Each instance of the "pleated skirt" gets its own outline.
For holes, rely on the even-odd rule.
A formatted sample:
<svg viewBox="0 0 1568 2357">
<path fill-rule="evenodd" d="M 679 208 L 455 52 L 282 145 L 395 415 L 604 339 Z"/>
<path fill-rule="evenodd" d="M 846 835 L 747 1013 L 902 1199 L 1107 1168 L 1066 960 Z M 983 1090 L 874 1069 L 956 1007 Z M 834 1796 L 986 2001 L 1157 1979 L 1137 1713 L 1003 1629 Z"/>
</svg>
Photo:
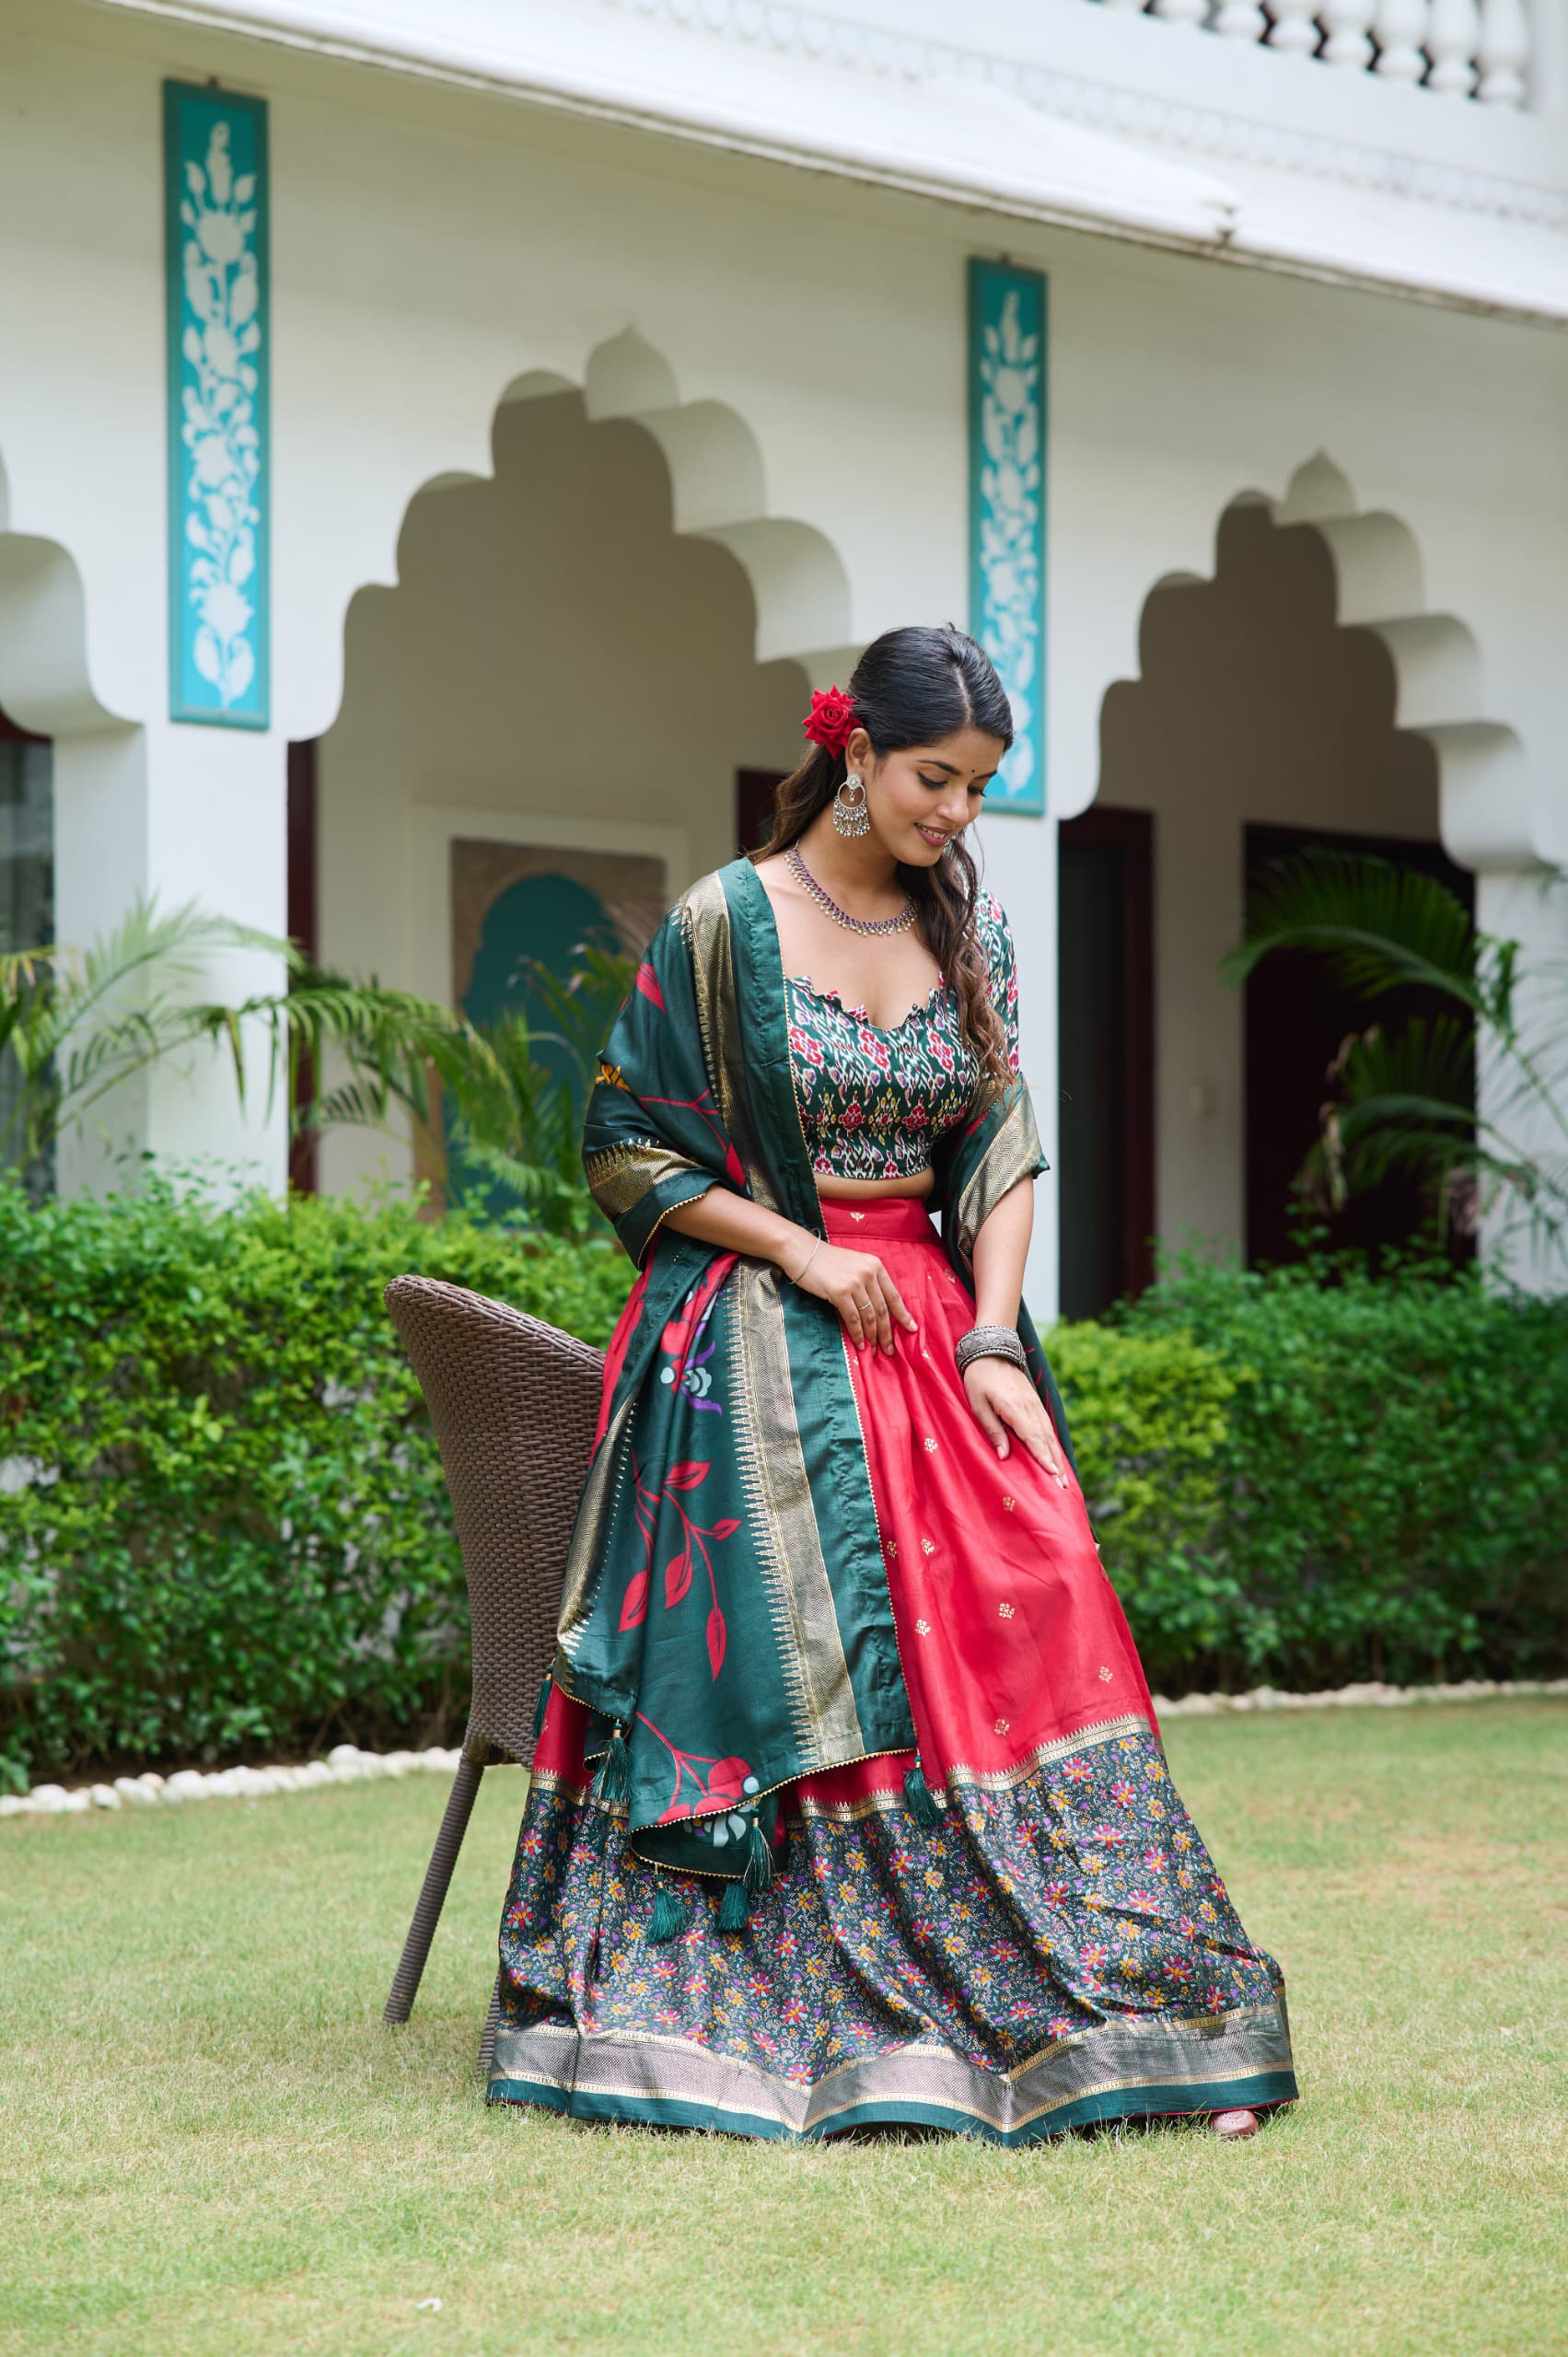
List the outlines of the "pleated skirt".
<svg viewBox="0 0 1568 2357">
<path fill-rule="evenodd" d="M 721 1925 L 722 1884 L 654 1870 L 630 1852 L 624 1822 L 591 1798 L 585 1712 L 559 1691 L 549 1693 L 500 1933 L 502 2002 L 490 2099 L 570 2114 L 793 2140 L 903 2122 L 1020 2144 L 1107 2119 L 1272 2107 L 1296 2096 L 1282 1973 L 1243 1930 L 1214 1863 L 1173 1786 L 1133 1641 L 1100 1560 L 1076 1480 L 1060 1481 L 1017 1446 L 1000 1458 L 970 1411 L 953 1349 L 975 1313 L 920 1203 L 827 1204 L 832 1240 L 878 1253 L 919 1324 L 892 1354 L 850 1351 L 900 1656 L 932 1806 L 912 1807 L 904 1784 L 915 1753 L 884 1755 L 801 1781 L 784 1793 L 774 1877 L 737 1931 Z"/>
</svg>

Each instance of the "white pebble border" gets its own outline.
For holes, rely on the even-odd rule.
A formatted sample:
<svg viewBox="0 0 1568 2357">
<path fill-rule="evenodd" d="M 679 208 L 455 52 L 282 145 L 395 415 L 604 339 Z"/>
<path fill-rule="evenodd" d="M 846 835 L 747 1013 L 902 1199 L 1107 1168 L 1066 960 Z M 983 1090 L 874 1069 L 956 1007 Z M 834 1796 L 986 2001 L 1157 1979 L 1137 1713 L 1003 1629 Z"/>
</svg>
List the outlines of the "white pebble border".
<svg viewBox="0 0 1568 2357">
<path fill-rule="evenodd" d="M 1460 1703 L 1504 1698 L 1568 1696 L 1568 1678 L 1547 1681 L 1506 1681 L 1477 1680 L 1403 1688 L 1378 1682 L 1354 1683 L 1340 1689 L 1309 1693 L 1283 1692 L 1266 1686 L 1236 1694 L 1193 1693 L 1174 1701 L 1156 1695 L 1152 1699 L 1159 1720 L 1188 1715 L 1214 1715 L 1242 1712 L 1323 1710 L 1342 1707 L 1397 1707 L 1435 1703 Z"/>
<path fill-rule="evenodd" d="M 167 1779 L 154 1771 L 73 1789 L 43 1782 L 24 1794 L 0 1795 L 0 1818 L 24 1815 L 48 1815 L 183 1804 L 216 1798 L 254 1800 L 273 1794 L 424 1772 L 453 1774 L 460 1762 L 460 1749 L 436 1747 L 377 1754 L 345 1743 L 304 1766 L 238 1767 L 214 1771 L 180 1770 Z M 1176 1701 L 1153 1697 L 1158 1719 L 1268 1711 L 1300 1712 L 1348 1707 L 1402 1707 L 1419 1704 L 1470 1702 L 1502 1698 L 1568 1696 L 1568 1678 L 1551 1681 L 1470 1681 L 1411 1688 L 1369 1681 L 1314 1693 L 1284 1692 L 1264 1686 L 1238 1694 L 1193 1693 Z"/>
<path fill-rule="evenodd" d="M 366 1752 L 347 1742 L 303 1766 L 235 1767 L 210 1772 L 185 1768 L 166 1778 L 153 1771 L 69 1790 L 56 1783 L 41 1783 L 24 1794 L 0 1796 L 0 1817 L 182 1805 L 216 1798 L 254 1800 L 273 1794 L 424 1772 L 452 1774 L 460 1763 L 460 1749 L 433 1747 L 421 1751 Z"/>
</svg>

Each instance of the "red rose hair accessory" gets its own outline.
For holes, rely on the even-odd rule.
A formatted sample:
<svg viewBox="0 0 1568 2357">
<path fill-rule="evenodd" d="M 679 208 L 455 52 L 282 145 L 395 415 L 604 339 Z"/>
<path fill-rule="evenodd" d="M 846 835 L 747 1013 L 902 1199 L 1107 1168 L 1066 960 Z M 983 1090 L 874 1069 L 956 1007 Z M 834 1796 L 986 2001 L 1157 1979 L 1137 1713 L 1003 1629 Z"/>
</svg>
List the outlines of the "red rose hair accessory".
<svg viewBox="0 0 1568 2357">
<path fill-rule="evenodd" d="M 835 756 L 842 752 L 855 727 L 859 725 L 854 698 L 836 685 L 824 691 L 812 691 L 810 713 L 801 725 L 807 737 Z"/>
</svg>

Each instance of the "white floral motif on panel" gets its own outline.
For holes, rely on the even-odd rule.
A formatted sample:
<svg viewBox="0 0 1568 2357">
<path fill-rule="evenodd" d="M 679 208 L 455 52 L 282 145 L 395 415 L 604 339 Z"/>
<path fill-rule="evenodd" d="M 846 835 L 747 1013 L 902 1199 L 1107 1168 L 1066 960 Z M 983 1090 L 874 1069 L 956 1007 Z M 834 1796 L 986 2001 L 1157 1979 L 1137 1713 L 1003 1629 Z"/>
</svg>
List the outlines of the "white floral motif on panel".
<svg viewBox="0 0 1568 2357">
<path fill-rule="evenodd" d="M 995 664 L 1013 707 L 1015 742 L 1002 767 L 1003 801 L 1033 794 L 1037 757 L 1042 584 L 1041 580 L 1043 354 L 1041 336 L 1023 331 L 1020 290 L 1007 289 L 997 319 L 983 323 L 980 358 L 981 512 L 978 521 L 978 559 L 983 602 L 978 633 Z"/>
<path fill-rule="evenodd" d="M 256 570 L 260 512 L 261 443 L 255 415 L 258 373 L 260 276 L 254 245 L 256 175 L 233 173 L 227 124 L 214 125 L 203 166 L 187 160 L 182 270 L 186 318 L 180 351 L 196 381 L 183 385 L 181 440 L 190 462 L 184 487 L 187 598 L 195 614 L 192 658 L 199 673 L 215 687 L 226 710 L 247 693 L 256 672 L 255 608 L 245 591 Z"/>
</svg>

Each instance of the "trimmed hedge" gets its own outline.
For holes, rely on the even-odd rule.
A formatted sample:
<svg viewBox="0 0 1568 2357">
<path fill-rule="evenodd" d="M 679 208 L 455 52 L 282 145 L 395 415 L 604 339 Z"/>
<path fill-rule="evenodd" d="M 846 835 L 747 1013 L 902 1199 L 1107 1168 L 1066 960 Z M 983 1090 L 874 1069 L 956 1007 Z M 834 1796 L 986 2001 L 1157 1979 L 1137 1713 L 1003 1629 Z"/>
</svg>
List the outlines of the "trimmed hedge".
<svg viewBox="0 0 1568 2357">
<path fill-rule="evenodd" d="M 436 1739 L 462 1722 L 468 1647 L 461 1568 L 436 1450 L 415 1381 L 381 1305 L 385 1282 L 407 1270 L 492 1294 L 602 1345 L 628 1290 L 628 1266 L 614 1247 L 533 1240 L 455 1219 L 428 1223 L 404 1204 L 364 1211 L 340 1201 L 253 1199 L 225 1210 L 155 1187 L 140 1197 L 30 1208 L 17 1189 L 0 1186 L 0 1780 L 81 1768 L 88 1759 L 201 1758 L 419 1730 Z"/>
<path fill-rule="evenodd" d="M 409 1269 L 501 1296 L 598 1344 L 607 1340 L 631 1277 L 618 1251 L 339 1202 L 250 1200 L 224 1210 L 156 1187 L 137 1198 L 33 1208 L 0 1185 L 0 1782 L 74 1771 L 98 1760 L 190 1759 L 454 1732 L 465 1708 L 466 1628 L 461 1571 L 436 1453 L 416 1386 L 380 1304 L 387 1278 Z M 1185 1267 L 1115 1322 L 1060 1328 L 1047 1340 L 1068 1402 L 1090 1512 L 1156 1687 L 1551 1670 L 1562 1666 L 1568 1574 L 1568 1304 L 1509 1299 L 1473 1278 L 1411 1272 L 1376 1282 L 1327 1266 L 1260 1276 Z"/>
<path fill-rule="evenodd" d="M 1156 1687 L 1256 1684 L 1312 1688 L 1359 1679 L 1552 1674 L 1568 1659 L 1568 1303 L 1503 1293 L 1478 1272 L 1410 1264 L 1374 1279 L 1351 1260 L 1325 1260 L 1259 1273 L 1182 1262 L 1112 1326 L 1060 1328 L 1050 1340 L 1105 1562 L 1123 1598 Z"/>
</svg>

